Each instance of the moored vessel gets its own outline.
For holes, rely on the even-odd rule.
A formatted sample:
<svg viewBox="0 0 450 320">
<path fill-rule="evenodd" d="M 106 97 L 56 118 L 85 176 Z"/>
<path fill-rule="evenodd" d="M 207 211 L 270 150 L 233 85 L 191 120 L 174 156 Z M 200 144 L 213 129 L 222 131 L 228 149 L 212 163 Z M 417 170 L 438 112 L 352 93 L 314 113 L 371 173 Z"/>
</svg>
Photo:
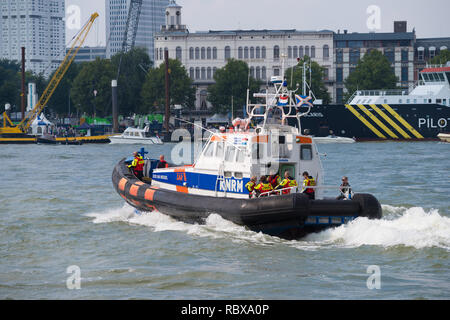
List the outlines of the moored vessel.
<svg viewBox="0 0 450 320">
<path fill-rule="evenodd" d="M 419 73 L 419 80 L 416 86 L 409 92 L 405 90 L 357 90 L 346 104 L 334 105 L 316 105 L 314 111 L 305 116 L 302 122 L 303 129 L 315 136 L 327 136 L 331 130 L 338 136 L 354 138 L 358 141 L 383 140 L 413 141 L 436 140 L 439 133 L 450 131 L 450 62 L 445 65 L 428 66 Z"/>
<path fill-rule="evenodd" d="M 449 142 L 450 144 L 450 133 L 440 133 L 439 135 L 438 133 L 438 137 L 441 141 L 445 142 Z"/>
<path fill-rule="evenodd" d="M 113 135 L 109 137 L 112 144 L 164 144 L 160 138 L 157 134 L 152 134 L 149 129 L 149 126 L 146 125 L 143 129 L 131 127 L 126 128 L 122 134 L 118 135 Z"/>
</svg>

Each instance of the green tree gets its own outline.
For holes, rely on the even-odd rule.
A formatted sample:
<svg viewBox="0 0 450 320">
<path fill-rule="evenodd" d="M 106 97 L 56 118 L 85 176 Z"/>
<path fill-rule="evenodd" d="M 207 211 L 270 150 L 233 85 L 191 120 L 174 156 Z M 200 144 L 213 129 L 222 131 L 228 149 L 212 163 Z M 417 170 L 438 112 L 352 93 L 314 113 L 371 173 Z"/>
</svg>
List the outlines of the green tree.
<svg viewBox="0 0 450 320">
<path fill-rule="evenodd" d="M 21 66 L 19 62 L 3 59 L 0 62 L 0 104 L 2 108 L 7 103 L 14 107 L 15 106 L 14 111 L 20 111 L 21 107 Z M 42 75 L 37 75 L 30 71 L 25 71 L 25 83 L 33 82 L 36 83 L 37 93 L 42 93 L 47 85 L 47 79 Z"/>
<path fill-rule="evenodd" d="M 74 81 L 77 76 L 83 67 L 84 64 L 72 63 L 66 72 L 64 76 L 58 85 L 48 103 L 49 108 L 57 114 L 61 116 L 69 114 L 69 104 L 70 102 L 70 111 L 71 113 L 75 111 L 75 108 L 72 108 L 73 104 L 72 98 L 69 102 L 70 96 L 70 92 Z M 51 79 L 56 71 L 49 76 L 49 79 Z M 37 92 L 42 93 L 42 90 Z"/>
<path fill-rule="evenodd" d="M 94 114 L 103 117 L 111 114 L 111 81 L 116 75 L 110 60 L 97 58 L 95 61 L 84 63 L 81 70 L 73 81 L 70 95 L 76 109 L 81 112 L 85 112 L 90 115 Z"/>
<path fill-rule="evenodd" d="M 303 74 L 304 70 L 303 67 L 306 62 L 306 73 L 305 75 L 306 81 L 311 87 L 311 89 L 317 99 L 322 99 L 324 104 L 330 103 L 331 99 L 327 89 L 324 82 L 325 76 L 325 68 L 321 66 L 316 62 L 312 61 L 308 56 L 304 56 L 304 58 L 299 60 L 298 64 L 295 67 L 287 69 L 285 73 L 285 77 L 288 83 L 288 88 L 291 90 L 295 90 L 298 86 L 302 91 L 303 83 Z M 311 62 L 311 68 L 308 67 Z"/>
<path fill-rule="evenodd" d="M 447 50 L 441 50 L 439 54 L 430 60 L 430 63 L 433 64 L 446 64 L 449 60 L 450 62 L 450 50 L 446 49 Z"/>
<path fill-rule="evenodd" d="M 125 54 L 119 53 L 115 55 L 111 58 L 111 63 L 116 73 L 120 65 L 120 69 L 118 83 L 118 99 L 119 113 L 124 114 L 138 113 L 142 104 L 142 99 L 141 95 L 142 87 L 146 79 L 146 75 L 153 64 L 144 48 L 134 48 Z"/>
<path fill-rule="evenodd" d="M 0 106 L 3 110 L 4 104 L 8 103 L 12 106 L 16 105 L 20 105 L 20 90 L 21 86 L 20 81 L 20 64 L 15 61 L 8 60 L 3 58 L 0 62 Z"/>
<path fill-rule="evenodd" d="M 346 100 L 357 90 L 395 89 L 398 80 L 394 72 L 388 59 L 379 51 L 374 49 L 366 53 L 359 61 L 355 69 L 344 82 L 348 93 L 344 96 L 344 100 Z"/>
<path fill-rule="evenodd" d="M 186 70 L 179 60 L 169 59 L 170 105 L 179 104 L 187 108 L 191 108 L 194 106 L 195 98 L 195 89 L 192 85 L 192 81 L 189 77 Z M 165 102 L 165 64 L 161 64 L 158 68 L 152 69 L 148 72 L 146 79 L 141 91 L 142 102 L 140 110 L 141 113 L 160 111 L 164 110 Z"/>
<path fill-rule="evenodd" d="M 249 66 L 243 61 L 233 59 L 229 59 L 227 64 L 224 67 L 217 70 L 214 76 L 215 84 L 208 87 L 208 100 L 212 103 L 214 111 L 220 113 L 226 113 L 231 111 L 231 106 L 233 101 L 234 110 L 241 110 L 242 106 L 246 105 L 247 88 L 251 89 L 249 97 L 253 97 L 253 93 L 258 92 L 260 88 L 261 83 L 255 79 L 249 76 Z"/>
</svg>

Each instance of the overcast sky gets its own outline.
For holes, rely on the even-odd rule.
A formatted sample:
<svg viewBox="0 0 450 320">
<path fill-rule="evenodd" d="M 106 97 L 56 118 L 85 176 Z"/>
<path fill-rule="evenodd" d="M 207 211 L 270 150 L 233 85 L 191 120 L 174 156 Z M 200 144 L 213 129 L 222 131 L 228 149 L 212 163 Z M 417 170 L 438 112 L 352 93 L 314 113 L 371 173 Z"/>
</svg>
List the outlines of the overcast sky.
<svg viewBox="0 0 450 320">
<path fill-rule="evenodd" d="M 191 32 L 211 30 L 264 29 L 330 30 L 334 31 L 346 29 L 350 32 L 369 32 L 367 22 L 377 28 L 376 32 L 393 32 L 393 20 L 407 20 L 409 32 L 415 27 L 417 38 L 436 37 L 450 37 L 450 0 L 444 0 L 312 0 L 308 1 L 298 0 L 177 0 L 178 4 L 182 6 L 182 23 L 186 25 Z M 66 0 L 66 8 L 71 5 L 77 5 L 81 10 L 81 25 L 86 21 L 92 12 L 97 11 L 100 15 L 86 41 L 86 45 L 105 45 L 105 0 Z M 77 30 L 67 28 L 67 43 Z"/>
</svg>

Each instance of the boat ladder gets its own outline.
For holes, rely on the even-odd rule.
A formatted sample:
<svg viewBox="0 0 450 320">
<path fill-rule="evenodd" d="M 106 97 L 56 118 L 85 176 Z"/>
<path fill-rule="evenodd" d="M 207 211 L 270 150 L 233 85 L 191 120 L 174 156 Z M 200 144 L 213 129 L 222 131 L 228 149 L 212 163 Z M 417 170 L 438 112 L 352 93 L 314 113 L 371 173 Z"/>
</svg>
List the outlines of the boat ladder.
<svg viewBox="0 0 450 320">
<path fill-rule="evenodd" d="M 220 183 L 224 184 L 223 185 L 223 189 L 225 197 L 226 196 L 227 188 L 225 179 L 224 174 L 224 162 L 222 161 L 219 167 L 219 170 L 218 175 L 216 180 L 215 189 L 215 195 L 217 198 L 218 194 L 218 184 L 220 187 Z"/>
</svg>

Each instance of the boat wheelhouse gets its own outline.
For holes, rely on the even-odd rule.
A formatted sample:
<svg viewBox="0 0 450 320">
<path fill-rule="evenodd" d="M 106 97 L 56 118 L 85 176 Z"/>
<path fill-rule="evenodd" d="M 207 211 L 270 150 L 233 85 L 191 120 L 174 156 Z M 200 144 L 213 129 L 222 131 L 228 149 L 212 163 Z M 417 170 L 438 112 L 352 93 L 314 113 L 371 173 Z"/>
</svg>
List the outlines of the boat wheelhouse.
<svg viewBox="0 0 450 320">
<path fill-rule="evenodd" d="M 302 174 L 305 170 L 314 178 L 317 184 L 317 197 L 321 196 L 321 186 L 323 182 L 323 173 L 319 154 L 316 146 L 311 136 L 300 134 L 301 130 L 300 119 L 302 115 L 296 112 L 293 93 L 288 91 L 286 83 L 282 81 L 282 77 L 275 77 L 271 80 L 275 87 L 275 93 L 258 94 L 254 96 L 266 98 L 267 104 L 253 103 L 247 102 L 248 119 L 234 119 L 232 128 L 211 135 L 202 152 L 193 165 L 176 168 L 168 168 L 153 170 L 152 184 L 160 188 L 194 194 L 219 197 L 248 198 L 248 191 L 244 188 L 253 176 L 258 176 L 276 174 L 283 176 L 286 171 L 297 181 L 303 181 Z M 287 126 L 287 118 L 297 118 L 299 127 Z M 249 127 L 252 122 L 257 123 L 254 128 Z"/>
</svg>

